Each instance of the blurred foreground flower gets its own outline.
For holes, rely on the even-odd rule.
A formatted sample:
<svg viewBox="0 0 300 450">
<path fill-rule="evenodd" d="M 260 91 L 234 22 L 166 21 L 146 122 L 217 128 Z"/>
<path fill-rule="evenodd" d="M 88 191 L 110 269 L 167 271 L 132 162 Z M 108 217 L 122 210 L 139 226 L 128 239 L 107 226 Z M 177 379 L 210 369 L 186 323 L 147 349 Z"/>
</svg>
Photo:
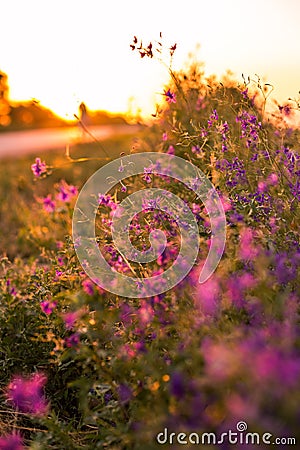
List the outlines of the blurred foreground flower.
<svg viewBox="0 0 300 450">
<path fill-rule="evenodd" d="M 25 448 L 23 445 L 22 439 L 19 434 L 13 433 L 13 434 L 5 436 L 0 438 L 0 450 L 24 450 Z"/>
<path fill-rule="evenodd" d="M 48 404 L 45 399 L 42 391 L 47 379 L 45 375 L 41 373 L 36 373 L 29 378 L 25 378 L 21 376 L 15 376 L 8 386 L 6 396 L 11 401 L 15 408 L 24 413 L 32 414 L 37 416 L 41 416 L 45 414 L 48 410 Z"/>
</svg>

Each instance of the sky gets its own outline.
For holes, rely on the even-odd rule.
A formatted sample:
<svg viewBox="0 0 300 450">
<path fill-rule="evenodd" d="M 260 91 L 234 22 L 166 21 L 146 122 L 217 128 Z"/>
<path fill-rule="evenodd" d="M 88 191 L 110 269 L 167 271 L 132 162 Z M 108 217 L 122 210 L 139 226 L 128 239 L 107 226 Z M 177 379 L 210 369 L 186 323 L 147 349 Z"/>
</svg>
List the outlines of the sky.
<svg viewBox="0 0 300 450">
<path fill-rule="evenodd" d="M 145 43 L 158 38 L 161 31 L 167 46 L 176 42 L 178 47 L 174 57 L 173 67 L 178 70 L 186 63 L 192 53 L 205 64 L 205 74 L 224 74 L 228 69 L 234 72 L 236 79 L 242 81 L 242 74 L 252 77 L 257 74 L 276 87 L 273 96 L 281 101 L 298 96 L 300 88 L 300 0 L 253 0 L 248 2 L 239 0 L 171 0 L 110 0 L 0 0 L 0 69 L 8 75 L 11 101 L 36 99 L 62 117 L 72 119 L 82 101 L 90 108 L 115 112 L 140 111 L 145 116 L 155 112 L 155 103 L 162 101 L 163 88 L 168 80 L 168 70 L 159 60 L 142 60 L 129 47 L 134 35 L 142 38 Z"/>
</svg>

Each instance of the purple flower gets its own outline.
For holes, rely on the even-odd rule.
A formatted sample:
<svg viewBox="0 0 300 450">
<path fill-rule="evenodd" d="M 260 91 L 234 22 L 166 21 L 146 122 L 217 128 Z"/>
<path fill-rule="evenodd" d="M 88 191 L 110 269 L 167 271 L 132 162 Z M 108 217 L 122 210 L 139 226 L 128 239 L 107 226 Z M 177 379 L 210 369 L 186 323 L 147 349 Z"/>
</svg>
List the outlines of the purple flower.
<svg viewBox="0 0 300 450">
<path fill-rule="evenodd" d="M 171 92 L 171 91 L 169 88 L 167 91 L 165 90 L 163 95 L 167 96 L 166 97 L 167 102 L 170 103 L 176 103 L 176 97 L 175 93 Z"/>
<path fill-rule="evenodd" d="M 85 279 L 82 283 L 83 288 L 84 292 L 91 296 L 93 296 L 95 292 L 95 284 L 89 279 Z"/>
<path fill-rule="evenodd" d="M 65 343 L 68 348 L 69 346 L 69 348 L 78 346 L 78 345 L 80 341 L 80 337 L 79 333 L 75 333 L 65 339 Z"/>
<path fill-rule="evenodd" d="M 0 438 L 0 450 L 25 450 L 22 439 L 20 435 L 16 433 L 13 433 L 13 434 L 5 436 Z"/>
<path fill-rule="evenodd" d="M 12 402 L 16 409 L 22 412 L 38 416 L 43 416 L 48 410 L 48 404 L 43 395 L 43 388 L 47 380 L 46 376 L 40 372 L 32 375 L 28 379 L 21 376 L 15 376 L 8 386 L 6 394 L 8 399 Z"/>
<path fill-rule="evenodd" d="M 76 196 L 78 193 L 78 188 L 72 185 L 68 185 L 65 181 L 61 181 L 60 185 L 59 186 L 59 192 L 56 197 L 57 199 L 58 200 L 66 203 L 70 202 L 72 198 Z"/>
<path fill-rule="evenodd" d="M 62 316 L 65 323 L 65 325 L 68 330 L 72 329 L 75 323 L 82 315 L 82 311 L 80 310 L 78 311 L 73 311 L 63 314 L 63 316 Z"/>
<path fill-rule="evenodd" d="M 40 305 L 42 310 L 46 315 L 50 315 L 56 307 L 57 306 L 57 302 L 55 301 L 45 300 L 40 303 Z"/>
<path fill-rule="evenodd" d="M 17 291 L 15 287 L 11 285 L 11 280 L 9 279 L 7 279 L 6 284 L 7 288 L 7 292 L 14 297 L 17 295 Z"/>
<path fill-rule="evenodd" d="M 42 174 L 47 172 L 47 167 L 45 162 L 41 162 L 41 160 L 40 158 L 36 158 L 35 163 L 31 165 L 31 169 L 33 173 L 36 177 L 40 177 Z"/>
<path fill-rule="evenodd" d="M 208 123 L 208 128 L 211 128 L 214 123 L 215 122 L 217 121 L 219 117 L 217 111 L 214 109 L 207 123 Z"/>
<path fill-rule="evenodd" d="M 131 388 L 126 384 L 121 384 L 118 388 L 118 393 L 119 399 L 122 404 L 125 404 L 129 402 L 132 397 L 133 394 Z"/>
<path fill-rule="evenodd" d="M 244 99 L 248 99 L 248 88 L 245 89 L 245 90 L 241 92 L 242 95 Z"/>
</svg>

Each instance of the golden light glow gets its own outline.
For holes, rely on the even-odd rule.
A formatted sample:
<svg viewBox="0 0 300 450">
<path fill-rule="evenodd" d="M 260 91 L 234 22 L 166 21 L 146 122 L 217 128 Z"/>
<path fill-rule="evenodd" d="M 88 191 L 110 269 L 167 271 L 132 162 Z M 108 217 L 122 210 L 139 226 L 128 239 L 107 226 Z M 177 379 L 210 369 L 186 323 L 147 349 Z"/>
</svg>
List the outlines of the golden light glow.
<svg viewBox="0 0 300 450">
<path fill-rule="evenodd" d="M 134 34 L 148 40 L 157 38 L 161 30 L 168 44 L 178 43 L 178 50 L 174 60 L 175 68 L 181 67 L 190 52 L 194 51 L 197 43 L 202 44 L 197 56 L 206 63 L 206 72 L 221 74 L 231 68 L 240 80 L 242 73 L 252 76 L 257 73 L 275 85 L 275 97 L 281 99 L 296 96 L 300 88 L 300 66 L 299 53 L 300 31 L 298 21 L 300 14 L 300 3 L 296 0 L 253 0 L 250 4 L 236 0 L 217 0 L 213 2 L 201 0 L 188 0 L 182 5 L 170 0 L 162 1 L 154 0 L 147 2 L 121 0 L 112 2 L 103 2 L 99 0 L 26 0 L 9 0 L 1 5 L 2 20 L 0 30 L 1 45 L 0 56 L 0 69 L 8 74 L 11 100 L 26 100 L 35 98 L 61 116 L 71 119 L 83 100 L 90 109 L 100 109 L 114 112 L 139 111 L 146 116 L 155 111 L 155 103 L 161 101 L 162 88 L 168 79 L 167 69 L 157 61 L 139 59 L 137 54 L 133 54 L 129 47 Z"/>
</svg>

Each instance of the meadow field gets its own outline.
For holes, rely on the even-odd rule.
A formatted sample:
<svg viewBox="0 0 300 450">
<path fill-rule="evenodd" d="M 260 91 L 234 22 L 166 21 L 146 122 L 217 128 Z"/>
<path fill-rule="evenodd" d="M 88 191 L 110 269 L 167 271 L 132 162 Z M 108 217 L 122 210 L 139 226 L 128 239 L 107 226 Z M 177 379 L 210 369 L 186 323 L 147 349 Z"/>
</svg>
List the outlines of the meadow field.
<svg viewBox="0 0 300 450">
<path fill-rule="evenodd" d="M 299 113 L 299 103 L 291 101 L 277 106 L 272 115 L 267 109 L 271 87 L 260 80 L 206 79 L 201 66 L 194 63 L 188 69 L 172 74 L 153 122 L 133 136 L 120 136 L 98 143 L 77 145 L 66 155 L 55 150 L 32 156 L 4 158 L 0 166 L 0 263 L 1 267 L 0 296 L 0 385 L 0 450 L 85 449 L 138 450 L 193 448 L 239 449 L 258 448 L 299 446 L 300 394 L 299 274 L 300 262 L 299 229 L 300 168 L 299 129 L 293 125 Z M 150 277 L 171 267 L 180 247 L 178 220 L 155 205 L 146 206 L 133 218 L 130 228 L 131 241 L 140 251 L 149 249 L 149 234 L 156 228 L 163 229 L 168 242 L 162 254 L 151 265 L 132 263 L 113 245 L 111 219 L 119 203 L 128 195 L 152 187 L 173 192 L 192 212 L 198 227 L 200 250 L 193 268 L 176 286 L 152 296 L 133 298 L 117 295 L 92 282 L 77 258 L 72 235 L 72 215 L 79 192 L 91 175 L 111 159 L 140 153 L 153 152 L 182 158 L 200 169 L 214 186 L 221 200 L 226 218 L 226 244 L 219 266 L 205 283 L 198 284 L 198 276 L 211 244 L 212 236 L 207 210 L 194 193 L 168 175 L 158 176 L 153 168 L 145 167 L 144 173 L 117 184 L 110 193 L 97 198 L 97 242 L 112 270 L 124 275 Z M 151 56 L 152 49 L 147 47 L 144 56 Z"/>
</svg>

